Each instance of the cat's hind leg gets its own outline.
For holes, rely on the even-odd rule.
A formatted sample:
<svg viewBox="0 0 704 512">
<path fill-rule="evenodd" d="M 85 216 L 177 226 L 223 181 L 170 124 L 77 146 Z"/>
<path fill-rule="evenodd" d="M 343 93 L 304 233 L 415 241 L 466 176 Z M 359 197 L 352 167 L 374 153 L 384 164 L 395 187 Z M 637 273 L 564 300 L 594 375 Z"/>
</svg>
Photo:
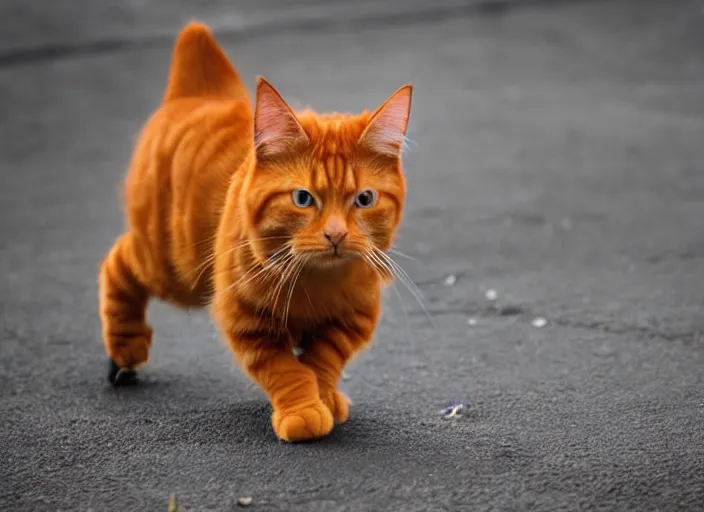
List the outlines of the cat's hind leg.
<svg viewBox="0 0 704 512">
<path fill-rule="evenodd" d="M 152 338 L 152 328 L 147 324 L 146 311 L 149 295 L 147 288 L 139 279 L 135 270 L 137 263 L 134 253 L 132 235 L 128 233 L 118 239 L 101 265 L 99 280 L 100 315 L 102 324 L 102 334 L 106 349 L 110 359 L 108 378 L 112 384 L 117 385 L 134 381 L 134 368 L 147 361 Z"/>
</svg>

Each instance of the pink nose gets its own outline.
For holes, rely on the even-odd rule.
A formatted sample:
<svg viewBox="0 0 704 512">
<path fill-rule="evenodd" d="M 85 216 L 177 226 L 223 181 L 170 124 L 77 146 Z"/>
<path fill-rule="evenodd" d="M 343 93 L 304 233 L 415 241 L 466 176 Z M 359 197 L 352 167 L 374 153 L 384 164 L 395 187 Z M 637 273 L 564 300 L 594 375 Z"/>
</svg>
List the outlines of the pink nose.
<svg viewBox="0 0 704 512">
<path fill-rule="evenodd" d="M 325 238 L 336 248 L 344 239 L 347 235 L 347 230 L 335 230 L 333 231 L 326 231 L 324 234 Z"/>
<path fill-rule="evenodd" d="M 329 218 L 324 233 L 325 238 L 336 248 L 344 240 L 348 233 L 347 227 L 343 219 L 336 216 Z"/>
</svg>

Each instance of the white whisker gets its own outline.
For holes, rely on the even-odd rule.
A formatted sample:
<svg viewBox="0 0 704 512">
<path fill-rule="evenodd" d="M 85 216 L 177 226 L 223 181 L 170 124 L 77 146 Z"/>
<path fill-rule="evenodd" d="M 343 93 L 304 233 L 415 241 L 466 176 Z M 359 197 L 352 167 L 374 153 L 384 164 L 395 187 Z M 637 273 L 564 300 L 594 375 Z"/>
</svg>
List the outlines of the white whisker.
<svg viewBox="0 0 704 512">
<path fill-rule="evenodd" d="M 393 278 L 393 272 L 391 268 L 381 259 L 373 252 L 373 246 L 372 249 L 368 254 L 381 270 L 380 269 L 380 274 L 383 279 L 388 279 L 389 277 Z"/>
<path fill-rule="evenodd" d="M 256 239 L 249 239 L 242 241 L 239 243 L 221 253 L 213 252 L 210 256 L 206 257 L 193 271 L 193 273 L 198 273 L 190 289 L 194 290 L 203 275 L 219 255 L 225 256 L 239 249 L 244 247 L 253 242 L 264 241 L 278 239 L 285 239 L 289 236 L 272 236 L 270 237 L 264 237 Z M 214 241 L 216 234 L 208 239 L 200 241 L 200 243 L 204 243 L 207 241 Z M 197 243 L 192 245 L 199 245 Z"/>
<path fill-rule="evenodd" d="M 387 262 L 390 268 L 394 270 L 394 275 L 404 284 L 414 297 L 425 314 L 432 326 L 435 328 L 435 324 L 422 299 L 423 299 L 422 293 L 418 287 L 413 282 L 403 268 L 389 256 L 381 250 L 374 248 L 375 254 Z"/>
<path fill-rule="evenodd" d="M 387 251 L 389 252 L 404 258 L 415 262 L 422 263 L 421 261 L 416 258 L 397 250 L 393 248 L 392 248 Z"/>
<path fill-rule="evenodd" d="M 296 283 L 308 260 L 310 256 L 304 256 L 299 259 L 300 262 L 297 266 L 297 270 L 292 280 L 288 293 L 285 305 L 283 320 L 283 325 L 287 326 L 289 312 L 290 308 L 291 300 L 295 287 Z"/>
<path fill-rule="evenodd" d="M 277 285 L 274 291 L 275 293 L 274 302 L 271 308 L 273 318 L 278 302 L 279 297 L 284 286 L 287 281 L 292 277 L 293 273 L 297 267 L 297 264 L 299 256 L 291 252 L 292 256 L 287 262 L 286 267 L 283 271 L 280 281 Z"/>
<path fill-rule="evenodd" d="M 258 272 L 239 285 L 242 287 L 262 274 L 267 273 L 276 267 L 280 263 L 290 256 L 289 245 L 287 244 L 271 255 L 267 261 Z M 257 267 L 252 267 L 254 268 L 241 276 L 238 280 L 238 282 L 247 277 L 251 271 Z"/>
<path fill-rule="evenodd" d="M 261 279 L 267 279 L 274 276 L 278 267 L 283 265 L 292 258 L 291 252 L 286 252 L 289 248 L 288 243 L 286 245 L 274 253 L 262 267 L 253 266 L 246 272 L 226 288 L 223 293 L 226 293 L 238 286 L 242 286 L 261 276 Z M 249 275 L 256 270 L 258 271 L 253 275 Z M 240 282 L 244 279 L 246 279 L 245 283 Z"/>
</svg>

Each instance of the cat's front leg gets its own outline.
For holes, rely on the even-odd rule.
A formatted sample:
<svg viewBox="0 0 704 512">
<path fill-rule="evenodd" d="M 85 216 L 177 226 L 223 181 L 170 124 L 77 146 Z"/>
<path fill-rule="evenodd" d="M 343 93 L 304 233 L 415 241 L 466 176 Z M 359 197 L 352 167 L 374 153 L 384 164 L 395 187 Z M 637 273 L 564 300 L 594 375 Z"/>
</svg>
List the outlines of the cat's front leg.
<svg viewBox="0 0 704 512">
<path fill-rule="evenodd" d="M 338 388 L 344 367 L 349 362 L 351 358 L 365 347 L 372 335 L 375 322 L 367 320 L 351 329 L 339 328 L 329 328 L 318 336 L 313 336 L 303 349 L 303 353 L 299 356 L 299 360 L 314 371 L 317 378 L 321 399 L 330 410 L 336 422 L 341 424 L 349 418 L 349 399 Z"/>
<path fill-rule="evenodd" d="M 316 375 L 311 369 L 300 363 L 290 349 L 290 345 L 282 340 L 271 340 L 265 334 L 261 335 L 253 333 L 240 333 L 229 336 L 229 340 L 241 363 L 249 374 L 267 393 L 273 406 L 272 425 L 278 437 L 289 442 L 310 440 L 325 436 L 333 429 L 334 421 L 329 408 L 321 401 Z"/>
</svg>

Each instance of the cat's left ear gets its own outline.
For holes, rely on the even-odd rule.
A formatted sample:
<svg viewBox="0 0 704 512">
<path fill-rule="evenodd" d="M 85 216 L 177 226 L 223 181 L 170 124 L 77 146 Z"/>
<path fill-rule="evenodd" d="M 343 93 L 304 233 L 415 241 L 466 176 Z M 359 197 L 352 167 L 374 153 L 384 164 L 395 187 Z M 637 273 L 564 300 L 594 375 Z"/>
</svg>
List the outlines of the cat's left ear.
<svg viewBox="0 0 704 512">
<path fill-rule="evenodd" d="M 259 157 L 275 157 L 300 144 L 309 142 L 309 138 L 292 110 L 275 88 L 263 77 L 259 77 L 257 86 L 256 103 L 254 122 L 254 132 L 256 152 Z"/>
<path fill-rule="evenodd" d="M 403 148 L 410 115 L 412 96 L 412 85 L 408 84 L 398 90 L 381 106 L 374 112 L 368 125 L 359 139 L 359 144 L 374 152 L 392 157 L 399 157 Z"/>
</svg>

